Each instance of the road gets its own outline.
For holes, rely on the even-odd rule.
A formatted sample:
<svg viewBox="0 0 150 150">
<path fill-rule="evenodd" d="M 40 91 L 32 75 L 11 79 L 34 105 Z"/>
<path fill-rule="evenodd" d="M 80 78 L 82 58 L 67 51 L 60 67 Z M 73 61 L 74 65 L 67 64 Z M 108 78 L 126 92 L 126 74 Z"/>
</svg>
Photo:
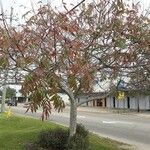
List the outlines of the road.
<svg viewBox="0 0 150 150">
<path fill-rule="evenodd" d="M 101 136 L 107 137 L 126 143 L 133 145 L 135 150 L 150 150 L 150 117 L 143 117 L 136 115 L 126 115 L 110 113 L 102 113 L 86 111 L 78 111 L 78 123 L 82 123 L 83 124 L 91 131 Z M 52 113 L 49 119 L 51 121 L 56 122 L 63 125 L 69 125 L 69 109 L 65 109 L 62 113 L 58 113 L 54 111 Z M 12 107 L 15 113 L 24 114 L 24 113 L 26 109 L 21 106 L 17 107 Z M 40 118 L 41 113 L 40 109 L 37 113 L 33 113 L 33 114 L 29 112 L 25 114 L 31 116 Z"/>
</svg>

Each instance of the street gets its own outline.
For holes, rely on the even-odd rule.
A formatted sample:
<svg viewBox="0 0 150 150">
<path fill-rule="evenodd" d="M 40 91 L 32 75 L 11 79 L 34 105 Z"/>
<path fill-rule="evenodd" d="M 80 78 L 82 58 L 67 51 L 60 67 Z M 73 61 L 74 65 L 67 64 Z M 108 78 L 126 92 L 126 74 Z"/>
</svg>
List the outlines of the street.
<svg viewBox="0 0 150 150">
<path fill-rule="evenodd" d="M 83 111 L 79 110 L 78 113 L 78 123 L 82 123 L 83 124 L 91 131 L 101 136 L 108 137 L 125 143 L 130 144 L 134 146 L 136 150 L 149 150 L 150 148 L 150 117 L 143 117 L 136 115 L 130 115 L 132 114 L 127 115 L 110 113 L 103 113 L 105 112 L 100 113 L 96 112 L 96 113 L 88 111 Z M 62 113 L 58 113 L 54 111 L 52 113 L 50 116 L 49 120 L 63 125 L 67 125 L 68 127 L 69 121 L 69 110 L 67 107 Z M 13 111 L 14 112 L 20 114 L 24 114 L 26 110 L 22 105 L 16 107 L 12 107 Z M 33 113 L 33 114 L 29 112 L 25 114 L 30 116 L 35 117 L 40 119 L 41 113 L 40 109 L 37 113 Z"/>
</svg>

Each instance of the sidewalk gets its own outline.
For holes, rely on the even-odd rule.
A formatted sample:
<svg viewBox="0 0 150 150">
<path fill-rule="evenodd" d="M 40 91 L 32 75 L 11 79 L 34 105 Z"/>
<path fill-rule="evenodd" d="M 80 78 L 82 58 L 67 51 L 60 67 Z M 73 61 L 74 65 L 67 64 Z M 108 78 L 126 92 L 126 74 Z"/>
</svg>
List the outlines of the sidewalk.
<svg viewBox="0 0 150 150">
<path fill-rule="evenodd" d="M 113 114 L 111 113 L 115 114 L 128 115 L 135 115 L 141 117 L 145 117 L 150 118 L 150 111 L 142 111 L 138 113 L 136 110 L 130 110 L 116 109 L 103 108 L 99 107 L 78 107 L 78 111 L 90 112 L 95 113 L 102 113 Z"/>
<path fill-rule="evenodd" d="M 136 110 L 131 110 L 115 109 L 106 108 L 98 107 L 92 107 L 80 106 L 79 108 L 78 106 L 78 111 L 87 112 L 95 113 L 108 114 L 113 114 L 128 115 L 132 115 L 142 117 L 150 118 L 150 111 L 143 111 L 138 113 Z M 64 110 L 62 111 L 68 111 L 70 108 L 70 106 L 66 106 Z M 19 103 L 18 106 L 19 107 L 23 107 L 24 105 L 23 103 Z"/>
<path fill-rule="evenodd" d="M 97 113 L 112 113 L 112 111 L 110 109 L 97 107 L 90 107 L 80 106 L 79 108 L 78 106 L 78 111 L 90 112 Z"/>
</svg>

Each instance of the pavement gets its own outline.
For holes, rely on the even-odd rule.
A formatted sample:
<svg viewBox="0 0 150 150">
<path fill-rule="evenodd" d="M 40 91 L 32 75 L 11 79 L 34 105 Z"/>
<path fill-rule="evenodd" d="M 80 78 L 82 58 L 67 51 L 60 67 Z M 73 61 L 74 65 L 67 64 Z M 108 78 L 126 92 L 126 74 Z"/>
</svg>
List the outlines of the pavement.
<svg viewBox="0 0 150 150">
<path fill-rule="evenodd" d="M 89 130 L 90 131 L 102 136 L 109 138 L 132 145 L 132 149 L 139 150 L 150 150 L 150 113 L 146 112 L 139 113 L 133 112 L 129 112 L 129 113 L 116 110 L 112 110 L 96 108 L 88 107 L 79 107 L 78 110 L 78 114 L 77 119 L 78 123 L 81 123 L 85 125 Z M 69 107 L 67 106 L 62 113 L 57 113 L 56 111 L 52 111 L 52 113 L 50 116 L 49 120 L 63 125 L 68 126 L 69 124 Z M 34 117 L 35 118 L 40 118 L 41 114 L 41 110 L 37 111 L 37 113 L 31 113 L 29 112 L 25 114 L 24 113 L 26 109 L 25 108 L 24 109 L 22 104 L 20 104 L 16 107 L 12 107 L 13 111 L 18 114 L 21 114 Z"/>
<path fill-rule="evenodd" d="M 138 112 L 135 110 L 129 110 L 125 109 L 127 110 L 119 109 L 120 110 L 116 109 L 112 109 L 97 107 L 79 107 L 78 110 L 81 111 L 89 112 L 96 113 L 107 113 L 108 114 L 109 113 L 125 115 L 129 115 L 133 116 L 134 115 L 143 117 L 150 118 L 150 111 L 142 111 Z M 69 108 L 70 107 L 66 108 L 69 109 Z"/>
<path fill-rule="evenodd" d="M 148 118 L 150 118 L 150 111 L 142 111 L 138 112 L 135 110 L 128 110 L 127 109 L 125 110 L 121 109 L 117 110 L 119 109 L 114 109 L 98 107 L 90 107 L 80 106 L 79 108 L 78 106 L 78 111 L 84 112 L 97 113 L 105 114 L 103 113 L 108 114 L 118 114 L 123 115 L 138 116 Z M 66 106 L 64 110 L 62 111 L 68 111 L 70 110 L 70 106 Z M 18 103 L 19 108 L 20 108 L 24 107 L 24 103 Z"/>
</svg>

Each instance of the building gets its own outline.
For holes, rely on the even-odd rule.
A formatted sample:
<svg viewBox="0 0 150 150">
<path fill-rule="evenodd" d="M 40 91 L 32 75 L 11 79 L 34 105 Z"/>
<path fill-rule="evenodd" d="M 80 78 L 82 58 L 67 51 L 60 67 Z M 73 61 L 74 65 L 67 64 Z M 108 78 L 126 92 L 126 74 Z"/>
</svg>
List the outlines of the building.
<svg viewBox="0 0 150 150">
<path fill-rule="evenodd" d="M 93 99 L 93 100 L 82 104 L 81 106 L 86 106 L 101 107 L 105 107 L 103 108 L 107 107 L 107 98 L 106 97 L 102 98 L 98 98 L 105 94 L 105 92 L 95 92 L 97 93 L 83 94 L 78 96 L 78 103 L 79 103 L 83 101 L 85 101 L 85 99 L 87 99 L 89 97 Z"/>
<path fill-rule="evenodd" d="M 119 109 L 124 109 L 139 110 L 137 111 L 144 110 L 150 110 L 150 93 L 145 94 L 145 93 L 132 94 L 134 93 L 134 91 L 132 92 L 124 91 L 124 97 L 121 99 L 119 99 L 117 93 L 114 94 L 104 98 L 100 99 L 99 96 L 100 98 L 102 94 L 101 92 L 97 93 L 93 93 L 89 95 L 92 96 L 93 96 L 93 100 L 89 102 L 87 102 L 81 105 L 82 106 L 90 106 L 94 107 L 109 108 L 114 109 L 112 108 Z M 78 102 L 84 101 L 87 96 L 83 95 L 78 98 Z"/>
<path fill-rule="evenodd" d="M 134 95 L 132 92 L 130 92 L 126 91 L 125 94 L 124 98 L 122 99 L 118 99 L 118 97 L 116 96 L 112 96 L 114 95 L 107 97 L 107 108 L 115 108 L 126 109 L 139 110 L 137 111 L 142 110 L 150 110 L 150 94 L 139 93 Z"/>
</svg>

